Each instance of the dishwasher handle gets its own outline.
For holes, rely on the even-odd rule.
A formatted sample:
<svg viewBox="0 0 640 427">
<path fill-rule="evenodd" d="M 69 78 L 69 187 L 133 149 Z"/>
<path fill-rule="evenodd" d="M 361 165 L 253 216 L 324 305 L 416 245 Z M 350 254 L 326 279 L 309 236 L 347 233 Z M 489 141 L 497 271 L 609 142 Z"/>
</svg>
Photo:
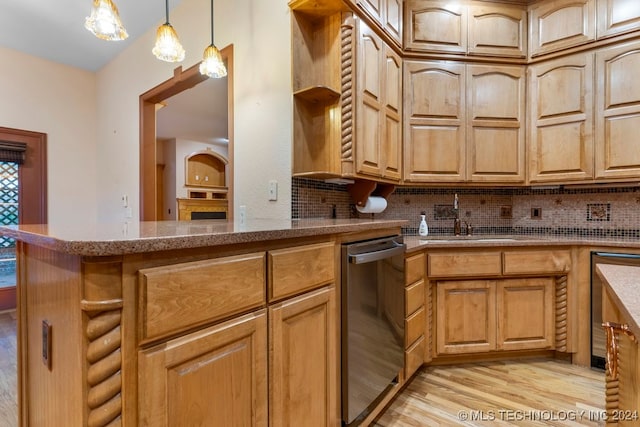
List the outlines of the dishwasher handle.
<svg viewBox="0 0 640 427">
<path fill-rule="evenodd" d="M 393 242 L 395 246 L 394 247 L 381 250 L 377 251 L 367 252 L 348 256 L 349 262 L 353 264 L 361 264 L 368 263 L 380 260 L 398 255 L 404 254 L 405 250 L 405 244 L 401 243 Z"/>
</svg>

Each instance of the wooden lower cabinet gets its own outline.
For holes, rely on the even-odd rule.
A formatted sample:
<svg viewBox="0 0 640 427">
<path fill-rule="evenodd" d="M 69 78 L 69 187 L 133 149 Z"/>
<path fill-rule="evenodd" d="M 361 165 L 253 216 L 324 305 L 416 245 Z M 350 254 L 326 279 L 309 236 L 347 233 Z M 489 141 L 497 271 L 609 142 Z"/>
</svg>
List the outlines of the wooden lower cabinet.
<svg viewBox="0 0 640 427">
<path fill-rule="evenodd" d="M 312 427 L 322 427 L 335 426 L 337 422 L 337 387 L 337 354 L 336 305 L 335 288 L 323 288 L 269 307 L 269 421 L 271 426 Z"/>
<path fill-rule="evenodd" d="M 532 278 L 501 280 L 496 283 L 497 291 L 496 295 L 497 301 L 496 307 L 497 311 L 497 336 L 496 345 L 499 350 L 521 350 L 551 348 L 554 343 L 554 326 L 555 322 L 554 295 L 555 282 L 551 277 L 546 278 Z"/>
<path fill-rule="evenodd" d="M 555 281 L 551 277 L 513 279 L 446 281 L 437 282 L 436 329 L 438 354 L 457 354 L 497 351 L 543 349 L 553 349 L 555 320 L 554 297 Z"/>
<path fill-rule="evenodd" d="M 201 426 L 224 427 L 233 425 L 252 426 L 267 426 L 267 316 L 264 309 L 227 322 L 204 329 L 139 352 L 139 422 L 141 426 Z"/>
<path fill-rule="evenodd" d="M 495 282 L 486 280 L 470 280 L 468 281 L 450 281 L 437 283 L 436 323 L 436 345 L 438 354 L 452 354 L 485 352 L 495 350 L 496 346 L 496 313 Z"/>
</svg>

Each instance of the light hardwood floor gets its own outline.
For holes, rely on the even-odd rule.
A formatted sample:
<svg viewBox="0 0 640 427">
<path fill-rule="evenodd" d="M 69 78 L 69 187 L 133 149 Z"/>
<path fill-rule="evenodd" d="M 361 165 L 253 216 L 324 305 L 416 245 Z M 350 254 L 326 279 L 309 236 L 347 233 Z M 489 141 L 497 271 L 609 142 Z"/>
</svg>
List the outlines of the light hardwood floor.
<svg viewBox="0 0 640 427">
<path fill-rule="evenodd" d="M 604 404 L 604 373 L 558 361 L 546 359 L 528 359 L 530 360 L 477 363 L 453 366 L 423 367 L 409 384 L 375 423 L 376 427 L 479 426 L 604 426 L 602 411 Z M 0 313 L 0 427 L 17 427 L 16 368 L 16 320 L 15 311 Z M 533 417 L 540 417 L 542 421 L 532 421 Z"/>
<path fill-rule="evenodd" d="M 502 361 L 449 366 L 423 367 L 377 421 L 376 427 L 465 426 L 604 426 L 604 373 L 564 362 L 548 359 L 529 359 L 517 361 Z"/>
</svg>

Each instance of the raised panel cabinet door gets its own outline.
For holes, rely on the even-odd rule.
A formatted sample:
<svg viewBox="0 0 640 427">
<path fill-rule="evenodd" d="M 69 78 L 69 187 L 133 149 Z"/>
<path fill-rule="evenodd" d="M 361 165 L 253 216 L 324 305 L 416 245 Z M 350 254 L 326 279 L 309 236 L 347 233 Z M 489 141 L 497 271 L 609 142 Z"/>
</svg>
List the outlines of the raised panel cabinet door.
<svg viewBox="0 0 640 427">
<path fill-rule="evenodd" d="M 267 317 L 264 309 L 254 313 L 210 327 L 139 352 L 138 361 L 138 385 L 139 425 L 152 427 L 197 426 L 225 427 L 230 426 L 267 426 Z"/>
<path fill-rule="evenodd" d="M 339 424 L 337 379 L 338 351 L 337 342 L 339 333 L 334 288 L 324 288 L 275 304 L 269 308 L 269 400 L 270 404 L 269 425 L 285 427 L 332 427 Z"/>
<path fill-rule="evenodd" d="M 382 146 L 383 160 L 383 176 L 388 179 L 396 181 L 400 180 L 402 176 L 401 164 L 402 158 L 402 58 L 389 47 L 385 45 L 383 50 L 385 62 L 384 75 L 385 90 L 384 105 L 384 121 L 383 125 L 384 131 L 383 137 L 381 141 Z"/>
<path fill-rule="evenodd" d="M 455 354 L 485 352 L 495 350 L 496 346 L 496 314 L 495 281 L 472 280 L 470 281 L 447 281 L 437 282 L 436 325 L 436 348 L 438 354 Z"/>
<path fill-rule="evenodd" d="M 497 282 L 497 349 L 504 350 L 548 349 L 554 347 L 554 326 L 555 322 L 554 295 L 555 282 L 553 278 L 534 278 L 501 280 Z"/>
<path fill-rule="evenodd" d="M 599 39 L 622 33 L 629 32 L 640 28 L 640 2 L 636 0 L 597 0 L 597 38 Z"/>
<path fill-rule="evenodd" d="M 465 180 L 465 65 L 441 61 L 404 61 L 404 67 L 404 157 L 403 167 L 405 180 L 409 182 L 458 182 Z"/>
<path fill-rule="evenodd" d="M 418 51 L 428 51 L 454 53 L 467 53 L 467 6 L 458 3 L 442 0 L 405 0 L 405 38 L 404 49 Z"/>
<path fill-rule="evenodd" d="M 377 177 L 383 177 L 382 166 L 381 140 L 383 135 L 384 87 L 383 80 L 384 46 L 381 38 L 366 25 L 362 20 L 358 20 L 357 26 L 358 30 L 358 43 L 356 95 L 356 145 L 355 149 L 356 173 Z"/>
<path fill-rule="evenodd" d="M 509 7 L 503 4 L 499 7 L 471 5 L 469 9 L 468 52 L 472 54 L 505 57 L 525 58 L 527 54 L 527 11 L 525 7 Z"/>
<path fill-rule="evenodd" d="M 468 65 L 467 73 L 467 175 L 472 182 L 525 182 L 525 69 L 521 66 Z"/>
<path fill-rule="evenodd" d="M 596 17 L 595 13 L 596 5 L 596 0 L 554 0 L 536 3 L 530 10 L 530 45 L 529 52 L 532 57 L 565 49 L 577 45 L 586 43 L 595 40 L 596 34 Z"/>
<path fill-rule="evenodd" d="M 596 164 L 596 178 L 640 178 L 640 145 L 638 141 L 638 131 L 640 127 L 640 71 L 640 43 L 638 41 L 603 49 L 596 53 L 596 73 L 597 79 L 596 102 L 596 150 L 595 154 Z"/>
<path fill-rule="evenodd" d="M 554 60 L 533 65 L 528 68 L 530 112 L 529 129 L 530 133 L 528 153 L 529 159 L 529 182 L 555 182 L 589 180 L 593 178 L 594 159 L 593 136 L 593 53 L 581 53 Z"/>
<path fill-rule="evenodd" d="M 357 0 L 357 4 L 369 14 L 376 21 L 382 26 L 384 17 L 386 0 Z"/>
<path fill-rule="evenodd" d="M 384 29 L 400 46 L 402 44 L 403 26 L 403 9 L 402 0 L 385 0 Z"/>
</svg>

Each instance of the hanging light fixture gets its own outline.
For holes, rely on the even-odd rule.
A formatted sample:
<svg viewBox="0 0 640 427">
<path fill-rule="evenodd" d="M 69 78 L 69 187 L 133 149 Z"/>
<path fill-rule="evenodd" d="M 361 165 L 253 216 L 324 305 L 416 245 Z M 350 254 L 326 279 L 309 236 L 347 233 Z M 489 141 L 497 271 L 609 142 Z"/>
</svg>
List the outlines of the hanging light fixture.
<svg viewBox="0 0 640 427">
<path fill-rule="evenodd" d="M 97 37 L 104 40 L 123 40 L 127 38 L 128 34 L 122 24 L 119 15 L 118 10 L 114 3 L 110 0 L 94 0 L 90 16 L 86 17 L 85 24 L 85 28 L 91 32 Z"/>
<path fill-rule="evenodd" d="M 211 0 L 211 44 L 205 49 L 202 62 L 200 64 L 199 69 L 200 73 L 211 78 L 221 78 L 227 76 L 227 71 L 220 52 L 214 43 L 214 25 L 213 4 L 213 0 Z"/>
<path fill-rule="evenodd" d="M 158 59 L 168 62 L 180 62 L 184 59 L 185 51 L 180 43 L 176 32 L 169 22 L 169 9 L 168 0 L 165 0 L 166 10 L 166 22 L 157 29 L 156 42 L 152 52 Z"/>
</svg>

